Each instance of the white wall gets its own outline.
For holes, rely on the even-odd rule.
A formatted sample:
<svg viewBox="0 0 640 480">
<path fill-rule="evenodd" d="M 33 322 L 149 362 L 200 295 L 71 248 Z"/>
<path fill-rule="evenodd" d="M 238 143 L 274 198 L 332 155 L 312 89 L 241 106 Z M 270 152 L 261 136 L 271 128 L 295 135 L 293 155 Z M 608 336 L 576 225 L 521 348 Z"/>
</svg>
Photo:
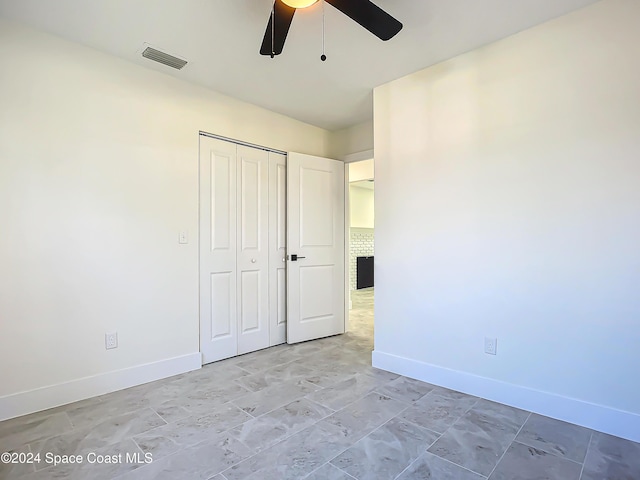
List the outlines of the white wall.
<svg viewBox="0 0 640 480">
<path fill-rule="evenodd" d="M 375 171 L 373 158 L 367 160 L 359 161 L 348 164 L 349 174 L 349 182 L 356 182 L 364 180 L 373 180 Z"/>
<path fill-rule="evenodd" d="M 374 143 L 373 136 L 373 121 L 369 121 L 336 131 L 330 133 L 330 146 L 329 155 L 333 158 L 342 160 L 351 155 L 363 152 L 370 152 L 373 148 Z"/>
<path fill-rule="evenodd" d="M 25 412 L 191 368 L 198 366 L 198 130 L 202 130 L 284 150 L 327 156 L 328 132 L 65 41 L 0 20 L 0 151 L 0 362 L 3 366 L 0 382 L 0 419 Z M 118 331 L 119 349 L 105 352 L 104 333 Z M 178 245 L 179 231 L 189 231 L 190 244 Z"/>
<path fill-rule="evenodd" d="M 633 0 L 605 0 L 590 7 L 375 89 L 376 211 L 376 321 L 374 365 L 640 441 L 640 390 L 637 379 L 640 362 L 640 187 L 640 28 L 640 2 Z M 483 354 L 484 336 L 498 337 L 498 356 Z"/>
<path fill-rule="evenodd" d="M 350 226 L 358 228 L 374 228 L 374 190 L 350 185 Z"/>
</svg>

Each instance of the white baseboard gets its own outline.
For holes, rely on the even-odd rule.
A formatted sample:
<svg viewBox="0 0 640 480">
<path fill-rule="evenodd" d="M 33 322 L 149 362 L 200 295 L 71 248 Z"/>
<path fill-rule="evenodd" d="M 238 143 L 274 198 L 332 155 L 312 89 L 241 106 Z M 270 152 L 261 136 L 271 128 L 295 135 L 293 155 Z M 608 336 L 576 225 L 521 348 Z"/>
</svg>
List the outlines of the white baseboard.
<svg viewBox="0 0 640 480">
<path fill-rule="evenodd" d="M 78 379 L 6 396 L 0 398 L 0 421 L 36 412 L 139 385 L 198 369 L 202 366 L 201 354 L 197 352 L 186 355 L 137 366 Z"/>
<path fill-rule="evenodd" d="M 375 350 L 372 355 L 372 362 L 374 367 L 426 382 L 511 406 L 630 440 L 640 443 L 640 415 L 612 408 L 504 382 L 460 371 L 453 370 L 414 360 L 382 352 Z"/>
</svg>

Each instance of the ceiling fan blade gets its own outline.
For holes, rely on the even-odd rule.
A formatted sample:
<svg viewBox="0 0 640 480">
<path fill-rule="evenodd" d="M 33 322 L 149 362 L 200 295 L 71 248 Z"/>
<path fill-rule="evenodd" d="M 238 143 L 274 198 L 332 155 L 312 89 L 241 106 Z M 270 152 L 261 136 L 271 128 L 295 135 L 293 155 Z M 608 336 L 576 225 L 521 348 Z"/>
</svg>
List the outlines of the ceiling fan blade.
<svg viewBox="0 0 640 480">
<path fill-rule="evenodd" d="M 274 5 L 274 10 L 272 15 L 270 15 L 269 20 L 260 51 L 260 55 L 278 55 L 282 53 L 287 35 L 293 19 L 296 9 L 288 6 L 280 0 L 275 0 Z"/>
<path fill-rule="evenodd" d="M 355 21 L 381 39 L 385 41 L 390 39 L 400 32 L 403 27 L 402 23 L 368 0 L 325 0 L 330 4 Z"/>
</svg>

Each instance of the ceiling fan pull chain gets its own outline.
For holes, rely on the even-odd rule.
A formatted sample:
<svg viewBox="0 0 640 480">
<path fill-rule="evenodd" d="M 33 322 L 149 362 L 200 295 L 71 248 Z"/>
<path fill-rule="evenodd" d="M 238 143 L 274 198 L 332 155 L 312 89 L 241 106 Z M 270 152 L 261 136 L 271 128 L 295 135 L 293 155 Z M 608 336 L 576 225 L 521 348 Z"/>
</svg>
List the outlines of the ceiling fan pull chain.
<svg viewBox="0 0 640 480">
<path fill-rule="evenodd" d="M 320 57 L 323 62 L 326 61 L 327 57 L 325 53 L 325 2 L 326 1 L 322 0 L 322 53 L 321 57 Z"/>
<path fill-rule="evenodd" d="M 275 39 L 274 41 L 275 35 L 275 2 L 271 13 L 271 24 L 272 26 L 271 37 L 272 42 L 271 55 L 272 60 L 275 56 Z"/>
</svg>

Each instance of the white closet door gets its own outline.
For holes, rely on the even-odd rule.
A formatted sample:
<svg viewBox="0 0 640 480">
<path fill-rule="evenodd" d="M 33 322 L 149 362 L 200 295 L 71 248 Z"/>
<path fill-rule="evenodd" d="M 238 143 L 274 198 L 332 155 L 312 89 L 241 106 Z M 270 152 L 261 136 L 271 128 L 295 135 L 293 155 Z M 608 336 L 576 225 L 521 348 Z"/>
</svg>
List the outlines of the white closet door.
<svg viewBox="0 0 640 480">
<path fill-rule="evenodd" d="M 204 364 L 237 355 L 238 348 L 237 309 L 237 291 L 236 258 L 237 250 L 236 227 L 237 214 L 236 201 L 236 145 L 231 143 L 205 137 L 200 137 L 200 336 L 200 345 Z"/>
<path fill-rule="evenodd" d="M 270 345 L 275 346 L 286 342 L 286 156 L 281 154 L 269 153 L 269 252 L 270 326 Z"/>
<path fill-rule="evenodd" d="M 237 232 L 238 247 L 237 252 L 237 267 L 238 355 L 269 347 L 269 204 L 269 155 L 266 151 L 238 145 L 237 150 L 238 163 L 237 188 L 237 207 L 238 211 Z"/>
</svg>

